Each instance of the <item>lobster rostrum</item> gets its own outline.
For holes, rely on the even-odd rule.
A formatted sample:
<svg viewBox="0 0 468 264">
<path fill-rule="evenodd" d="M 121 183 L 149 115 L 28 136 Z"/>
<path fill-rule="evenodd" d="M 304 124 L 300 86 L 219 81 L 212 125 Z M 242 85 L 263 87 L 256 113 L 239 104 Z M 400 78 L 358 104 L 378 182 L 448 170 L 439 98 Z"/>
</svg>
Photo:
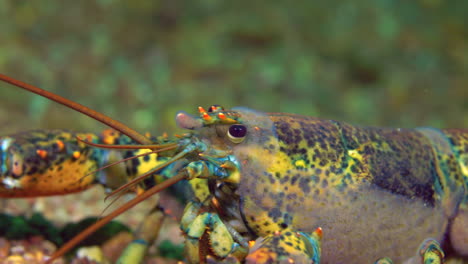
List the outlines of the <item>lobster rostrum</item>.
<svg viewBox="0 0 468 264">
<path fill-rule="evenodd" d="M 157 156 L 155 168 L 117 188 L 115 194 L 143 182 L 154 174 L 162 175 L 168 180 L 156 186 L 144 186 L 145 191 L 117 213 L 122 212 L 147 197 L 182 179 L 187 179 L 194 196 L 186 206 L 181 222 L 181 229 L 186 237 L 187 262 L 195 263 L 212 262 L 283 263 L 373 263 L 390 263 L 388 256 L 399 263 L 405 261 L 443 261 L 444 252 L 465 260 L 468 256 L 468 130 L 458 129 L 439 130 L 426 128 L 412 129 L 364 128 L 335 121 L 282 113 L 263 113 L 245 108 L 224 109 L 219 106 L 212 106 L 206 111 L 199 107 L 200 116 L 193 116 L 181 111 L 175 118 L 179 126 L 191 131 L 173 140 L 151 140 L 133 132 L 121 131 Z M 116 214 L 112 213 L 75 240 L 80 239 Z M 19 184 L 9 179 L 9 189 L 18 188 Z"/>
</svg>

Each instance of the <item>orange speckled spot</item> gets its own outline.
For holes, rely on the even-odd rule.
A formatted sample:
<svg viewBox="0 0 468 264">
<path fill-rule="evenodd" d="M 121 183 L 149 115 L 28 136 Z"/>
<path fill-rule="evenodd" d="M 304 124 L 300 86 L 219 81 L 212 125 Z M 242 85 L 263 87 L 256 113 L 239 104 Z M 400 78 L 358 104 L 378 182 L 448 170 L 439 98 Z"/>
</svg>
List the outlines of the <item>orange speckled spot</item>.
<svg viewBox="0 0 468 264">
<path fill-rule="evenodd" d="M 203 119 L 207 121 L 211 120 L 211 118 L 207 113 L 203 113 Z"/>
<path fill-rule="evenodd" d="M 65 147 L 64 143 L 62 142 L 64 141 L 58 140 L 57 139 L 56 143 L 58 147 L 59 152 L 60 151 L 63 151 Z"/>
<path fill-rule="evenodd" d="M 139 195 L 140 195 L 145 192 L 145 189 L 143 188 L 144 187 L 138 186 L 136 188 L 136 194 Z"/>
<path fill-rule="evenodd" d="M 73 151 L 73 158 L 77 159 L 80 158 L 81 154 L 79 151 L 75 151 L 74 153 Z"/>
<path fill-rule="evenodd" d="M 42 159 L 46 159 L 48 154 L 49 153 L 45 150 L 40 149 L 36 150 L 36 152 Z"/>
<path fill-rule="evenodd" d="M 252 240 L 248 242 L 249 248 L 252 248 L 255 244 L 255 242 L 256 241 Z"/>
<path fill-rule="evenodd" d="M 199 105 L 198 109 L 201 115 L 202 114 L 206 112 L 204 108 L 200 106 Z"/>
<path fill-rule="evenodd" d="M 112 129 L 105 129 L 101 134 L 102 139 L 103 143 L 111 145 L 111 144 L 115 144 L 115 141 L 118 136 L 119 138 L 119 133 Z"/>
<path fill-rule="evenodd" d="M 313 232 L 321 239 L 323 235 L 323 231 L 321 227 L 319 227 Z"/>
<path fill-rule="evenodd" d="M 270 260 L 276 260 L 278 254 L 266 248 L 261 248 L 248 255 L 247 260 L 250 263 L 268 263 L 272 261 Z"/>
</svg>

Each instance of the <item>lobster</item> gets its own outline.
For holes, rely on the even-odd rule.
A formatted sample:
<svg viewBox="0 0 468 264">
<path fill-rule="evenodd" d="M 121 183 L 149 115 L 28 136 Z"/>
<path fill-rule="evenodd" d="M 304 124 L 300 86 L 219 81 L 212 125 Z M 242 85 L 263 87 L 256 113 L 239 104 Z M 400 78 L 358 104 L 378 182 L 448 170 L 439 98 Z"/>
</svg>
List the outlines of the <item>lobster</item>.
<svg viewBox="0 0 468 264">
<path fill-rule="evenodd" d="M 37 88 L 2 75 L 2 80 L 34 92 L 71 107 L 111 126 L 143 146 L 123 148 L 150 149 L 152 154 L 158 153 L 160 163 L 143 175 L 130 180 L 112 193 L 122 193 L 143 182 L 154 174 L 164 175 L 165 181 L 146 190 L 120 209 L 103 218 L 51 257 L 54 258 L 62 254 L 84 237 L 117 215 L 150 196 L 181 180 L 187 180 L 194 195 L 186 206 L 180 225 L 185 241 L 187 261 L 191 263 L 239 263 L 329 263 L 391 263 L 390 258 L 397 262 L 444 261 L 444 252 L 464 261 L 468 260 L 468 129 L 435 129 L 431 128 L 401 129 L 358 127 L 342 122 L 282 113 L 263 113 L 245 108 L 226 109 L 215 105 L 206 110 L 199 107 L 200 117 L 181 112 L 176 115 L 177 125 L 191 132 L 163 142 L 154 141 L 98 113 Z M 14 194 L 24 186 L 3 180 L 3 185 Z M 102 145 L 79 139 L 86 146 L 107 147 Z M 83 190 L 82 179 L 72 182 Z M 12 172 L 12 163 L 2 176 Z M 16 179 L 24 175 L 15 173 Z"/>
</svg>

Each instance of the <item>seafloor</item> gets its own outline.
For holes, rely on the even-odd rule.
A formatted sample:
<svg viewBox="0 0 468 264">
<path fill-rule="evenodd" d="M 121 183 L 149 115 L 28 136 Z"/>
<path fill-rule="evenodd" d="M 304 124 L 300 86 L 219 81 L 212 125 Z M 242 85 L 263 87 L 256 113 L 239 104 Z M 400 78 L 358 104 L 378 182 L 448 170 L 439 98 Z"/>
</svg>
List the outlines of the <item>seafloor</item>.
<svg viewBox="0 0 468 264">
<path fill-rule="evenodd" d="M 94 216 L 101 216 L 107 214 L 132 197 L 131 195 L 125 196 L 119 200 L 111 207 L 104 211 L 108 202 L 104 203 L 105 192 L 100 186 L 96 186 L 82 193 L 66 195 L 58 197 L 50 197 L 30 199 L 5 199 L 1 200 L 2 212 L 14 215 L 24 214 L 27 216 L 35 212 L 41 212 L 45 218 L 50 219 L 58 228 L 70 222 L 77 222 L 87 217 Z M 6 241 L 0 237 L 0 263 L 16 264 L 23 263 L 42 263 L 36 260 L 42 260 L 46 254 L 42 255 L 41 253 L 51 253 L 55 247 L 51 242 L 45 241 L 37 235 L 30 238 L 19 241 Z M 145 263 L 176 263 L 177 259 L 171 259 L 158 257 L 159 254 L 158 249 L 161 242 L 167 240 L 176 246 L 183 244 L 183 239 L 179 229 L 178 218 L 179 220 L 183 209 L 181 204 L 166 194 L 162 194 L 160 198 L 160 204 L 165 208 L 170 208 L 169 213 L 165 220 L 159 236 L 155 243 L 149 250 L 149 255 L 146 259 Z M 157 197 L 153 197 L 132 208 L 130 212 L 125 213 L 116 219 L 134 230 L 138 227 L 142 219 L 146 216 L 150 209 L 154 207 L 157 202 Z M 116 238 L 100 245 L 104 255 L 113 264 L 127 243 L 128 243 L 134 238 L 130 233 L 124 232 Z M 70 257 L 76 259 L 71 263 L 88 263 L 85 258 Z M 12 257 L 14 255 L 19 257 Z"/>
</svg>

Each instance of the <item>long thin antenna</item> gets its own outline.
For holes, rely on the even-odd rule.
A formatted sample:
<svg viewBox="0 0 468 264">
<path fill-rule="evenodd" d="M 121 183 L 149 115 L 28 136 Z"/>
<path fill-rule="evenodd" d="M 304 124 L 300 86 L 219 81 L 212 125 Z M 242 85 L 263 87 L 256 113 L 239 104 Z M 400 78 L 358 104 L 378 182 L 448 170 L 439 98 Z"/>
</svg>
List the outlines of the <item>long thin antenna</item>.
<svg viewBox="0 0 468 264">
<path fill-rule="evenodd" d="M 153 142 L 149 139 L 143 135 L 132 129 L 124 124 L 105 115 L 87 107 L 80 104 L 67 99 L 55 94 L 34 86 L 15 79 L 2 74 L 0 74 L 0 80 L 39 95 L 47 98 L 84 114 L 92 118 L 117 130 L 131 138 L 137 142 L 141 144 L 151 145 Z"/>
<path fill-rule="evenodd" d="M 91 146 L 99 148 L 108 149 L 150 149 L 154 150 L 161 149 L 166 149 L 170 147 L 173 147 L 178 145 L 178 143 L 166 143 L 162 144 L 140 145 L 127 145 L 101 144 L 91 142 L 80 138 L 81 137 L 76 137 L 77 140 Z"/>
</svg>

